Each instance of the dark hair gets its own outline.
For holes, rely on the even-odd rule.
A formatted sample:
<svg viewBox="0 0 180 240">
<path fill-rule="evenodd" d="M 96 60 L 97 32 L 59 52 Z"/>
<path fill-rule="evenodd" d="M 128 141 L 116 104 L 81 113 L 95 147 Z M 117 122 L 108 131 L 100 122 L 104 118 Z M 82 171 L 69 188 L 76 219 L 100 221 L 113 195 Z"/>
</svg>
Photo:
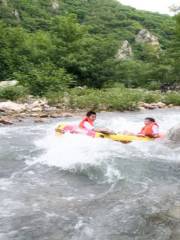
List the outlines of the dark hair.
<svg viewBox="0 0 180 240">
<path fill-rule="evenodd" d="M 89 117 L 92 115 L 96 115 L 96 112 L 92 111 L 88 111 L 90 112 L 87 112 L 86 116 Z"/>
<path fill-rule="evenodd" d="M 155 119 L 150 117 L 146 117 L 148 118 L 145 118 L 145 120 L 148 120 L 152 122 L 155 122 Z"/>
</svg>

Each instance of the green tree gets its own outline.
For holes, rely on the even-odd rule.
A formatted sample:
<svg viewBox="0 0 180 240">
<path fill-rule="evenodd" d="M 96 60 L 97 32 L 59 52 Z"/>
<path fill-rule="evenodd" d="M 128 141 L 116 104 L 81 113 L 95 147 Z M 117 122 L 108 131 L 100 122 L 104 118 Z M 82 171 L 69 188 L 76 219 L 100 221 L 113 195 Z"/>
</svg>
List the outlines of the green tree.
<svg viewBox="0 0 180 240">
<path fill-rule="evenodd" d="M 33 66 L 30 70 L 30 71 L 25 73 L 21 72 L 14 73 L 14 77 L 18 80 L 20 81 L 20 83 L 29 89 L 31 94 L 42 96 L 47 93 L 50 92 L 54 92 L 63 91 L 63 90 L 71 85 L 73 81 L 73 79 L 70 74 L 67 74 L 65 70 L 62 68 L 57 69 L 57 68 L 50 63 L 44 63 L 46 64 L 42 64 L 35 67 Z"/>
<path fill-rule="evenodd" d="M 19 27 L 13 28 L 7 27 L 4 23 L 0 22 L 0 76 L 1 80 L 5 80 L 11 78 L 14 71 L 16 71 L 21 70 L 22 66 L 27 63 L 27 59 L 26 55 L 23 54 L 24 45 L 24 41 L 27 37 L 27 36 L 26 32 L 21 28 L 17 28 Z"/>
</svg>

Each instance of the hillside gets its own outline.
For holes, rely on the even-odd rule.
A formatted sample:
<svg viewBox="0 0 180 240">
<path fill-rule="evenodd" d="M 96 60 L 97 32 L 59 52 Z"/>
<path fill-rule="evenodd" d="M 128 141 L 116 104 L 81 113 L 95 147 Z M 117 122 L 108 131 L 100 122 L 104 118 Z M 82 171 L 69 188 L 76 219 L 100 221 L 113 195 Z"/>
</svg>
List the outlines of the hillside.
<svg viewBox="0 0 180 240">
<path fill-rule="evenodd" d="M 172 64 L 173 60 L 169 58 L 168 53 L 172 47 L 175 35 L 175 19 L 166 15 L 162 15 L 138 10 L 125 6 L 114 0 L 14 0 L 0 0 L 0 74 L 1 80 L 16 79 L 23 85 L 27 92 L 37 95 L 42 95 L 57 91 L 64 91 L 66 87 L 84 86 L 100 88 L 117 84 L 123 84 L 128 87 L 145 87 L 157 89 L 163 84 L 175 81 L 178 77 L 174 75 Z"/>
<path fill-rule="evenodd" d="M 5 22 L 11 25 L 20 25 L 29 30 L 34 31 L 40 29 L 48 30 L 49 25 L 53 17 L 59 15 L 66 15 L 70 13 L 76 14 L 80 23 L 89 25 L 91 26 L 90 33 L 101 35 L 110 35 L 119 40 L 123 40 L 127 39 L 128 41 L 133 42 L 135 33 L 136 35 L 140 29 L 146 28 L 159 37 L 161 44 L 167 46 L 168 42 L 171 38 L 174 30 L 174 20 L 167 15 L 160 15 L 160 14 L 143 11 L 139 11 L 133 8 L 121 4 L 115 0 L 43 0 L 1 0 L 0 17 Z"/>
</svg>

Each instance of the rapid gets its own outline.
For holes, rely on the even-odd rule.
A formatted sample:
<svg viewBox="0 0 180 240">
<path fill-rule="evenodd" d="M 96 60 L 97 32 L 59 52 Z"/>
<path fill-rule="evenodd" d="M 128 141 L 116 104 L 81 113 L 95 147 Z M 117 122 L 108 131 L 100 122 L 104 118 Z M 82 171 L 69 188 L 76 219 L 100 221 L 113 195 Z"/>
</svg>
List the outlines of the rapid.
<svg viewBox="0 0 180 240">
<path fill-rule="evenodd" d="M 59 122 L 79 123 L 79 117 L 65 119 L 53 120 L 47 123 L 36 124 L 28 122 L 13 126 L 0 128 L 1 139 L 0 146 L 0 240 L 135 240 L 180 240 L 180 145 L 172 146 L 165 141 L 135 142 L 128 144 L 124 144 L 106 139 L 94 139 L 87 136 L 66 134 L 60 137 L 56 136 L 54 130 Z M 139 112 L 111 113 L 101 113 L 97 115 L 97 125 L 109 128 L 116 131 L 126 130 L 136 132 L 141 128 L 145 117 L 154 117 L 159 124 L 162 132 L 166 132 L 180 121 L 180 110 L 170 109 Z"/>
</svg>

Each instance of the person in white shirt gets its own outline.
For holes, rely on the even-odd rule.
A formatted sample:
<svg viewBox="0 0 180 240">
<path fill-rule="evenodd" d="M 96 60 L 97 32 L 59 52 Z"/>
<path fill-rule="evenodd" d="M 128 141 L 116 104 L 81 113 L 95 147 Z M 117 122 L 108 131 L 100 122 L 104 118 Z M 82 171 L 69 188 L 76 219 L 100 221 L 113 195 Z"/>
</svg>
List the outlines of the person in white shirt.
<svg viewBox="0 0 180 240">
<path fill-rule="evenodd" d="M 82 118 L 84 119 L 80 122 L 79 127 L 82 129 L 86 129 L 84 130 L 90 131 L 99 132 L 107 134 L 111 134 L 112 132 L 106 129 L 102 129 L 96 128 L 94 127 L 94 123 L 96 119 L 96 113 L 94 111 L 90 111 L 88 112 L 87 113 L 85 118 Z"/>
</svg>

